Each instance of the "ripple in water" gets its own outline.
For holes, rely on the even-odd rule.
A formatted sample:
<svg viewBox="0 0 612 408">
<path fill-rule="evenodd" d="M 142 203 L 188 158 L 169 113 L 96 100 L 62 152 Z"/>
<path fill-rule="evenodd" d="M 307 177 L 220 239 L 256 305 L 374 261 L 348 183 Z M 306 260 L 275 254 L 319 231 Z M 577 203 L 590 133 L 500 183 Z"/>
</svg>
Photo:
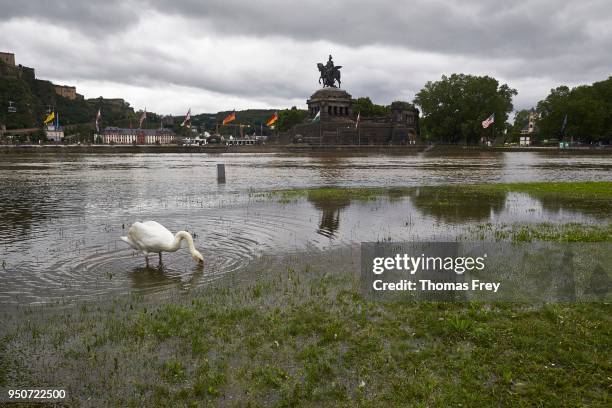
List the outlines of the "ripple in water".
<svg viewBox="0 0 612 408">
<path fill-rule="evenodd" d="M 124 222 L 124 228 L 98 224 L 96 228 L 92 228 L 91 222 L 78 224 L 70 229 L 64 227 L 59 231 L 53 228 L 40 229 L 21 244 L 23 250 L 2 253 L 9 261 L 5 269 L 0 271 L 0 303 L 41 303 L 82 299 L 90 299 L 112 295 L 135 293 L 147 294 L 160 292 L 173 288 L 186 290 L 207 284 L 227 274 L 245 267 L 256 257 L 265 252 L 285 251 L 299 248 L 306 240 L 300 237 L 300 231 L 310 229 L 309 222 L 312 217 L 304 219 L 295 216 L 291 210 L 287 215 L 276 211 L 274 206 L 249 206 L 218 208 L 194 211 L 190 209 L 172 216 L 166 214 L 150 217 L 169 227 L 174 233 L 183 228 L 193 234 L 195 247 L 203 254 L 205 260 L 203 268 L 193 261 L 184 242 L 182 248 L 173 253 L 163 253 L 163 263 L 159 266 L 157 253 L 149 257 L 149 269 L 145 265 L 144 256 L 126 245 L 119 237 L 127 232 L 128 224 Z M 185 227 L 172 225 L 171 219 L 189 219 Z M 286 204 L 279 207 L 287 209 Z M 32 258 L 31 253 L 38 254 Z"/>
<path fill-rule="evenodd" d="M 446 238 L 470 223 L 528 221 L 571 222 L 597 222 L 598 218 L 589 218 L 549 203 L 532 202 L 516 196 L 503 197 L 493 206 L 489 203 L 469 203 L 456 207 L 450 214 L 448 208 L 437 205 L 424 195 L 394 202 L 330 203 L 302 200 L 289 204 L 251 202 L 247 192 L 284 188 L 323 186 L 387 186 L 551 180 L 610 180 L 610 156 L 562 157 L 523 153 L 512 154 L 480 153 L 475 156 L 438 156 L 431 154 L 392 157 L 383 155 L 344 157 L 323 157 L 268 155 L 222 155 L 227 167 L 227 186 L 213 183 L 215 166 L 222 158 L 211 155 L 43 155 L 4 157 L 7 171 L 0 173 L 0 263 L 0 303 L 31 303 L 104 297 L 128 293 L 158 293 L 173 288 L 184 290 L 204 285 L 233 271 L 242 269 L 262 253 L 285 253 L 310 247 L 323 248 L 330 246 L 389 239 L 408 240 Z M 133 221 L 157 220 L 172 231 L 186 230 L 196 233 L 195 244 L 205 257 L 205 268 L 199 268 L 185 248 L 164 256 L 163 266 L 158 269 L 156 256 L 151 257 L 151 268 L 144 268 L 144 258 L 118 239 Z"/>
</svg>

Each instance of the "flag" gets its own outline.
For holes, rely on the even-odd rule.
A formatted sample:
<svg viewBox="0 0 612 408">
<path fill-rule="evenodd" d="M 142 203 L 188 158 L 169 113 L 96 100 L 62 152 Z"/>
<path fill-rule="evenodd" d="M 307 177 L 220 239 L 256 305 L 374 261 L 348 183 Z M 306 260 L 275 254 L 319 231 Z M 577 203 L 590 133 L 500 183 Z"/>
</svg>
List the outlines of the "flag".
<svg viewBox="0 0 612 408">
<path fill-rule="evenodd" d="M 567 114 L 565 114 L 564 119 L 562 123 L 561 130 L 560 129 L 560 134 L 563 136 L 565 130 L 567 125 L 567 121 L 568 117 Z"/>
<path fill-rule="evenodd" d="M 270 126 L 275 123 L 278 119 L 278 112 L 275 112 L 268 120 L 266 123 L 266 126 Z"/>
<path fill-rule="evenodd" d="M 44 124 L 46 124 L 53 121 L 55 118 L 55 113 L 54 111 L 47 115 L 47 116 L 44 121 Z"/>
<path fill-rule="evenodd" d="M 312 120 L 312 122 L 320 122 L 320 110 L 319 110 L 316 115 Z"/>
<path fill-rule="evenodd" d="M 492 124 L 494 123 L 494 118 L 495 114 L 493 112 L 488 118 L 483 121 L 482 122 L 482 127 L 486 129 L 487 128 Z"/>
<path fill-rule="evenodd" d="M 139 128 L 143 127 L 142 126 L 142 124 L 146 118 L 147 115 L 145 114 L 147 113 L 146 108 L 145 109 L 141 115 L 139 119 Z"/>
<path fill-rule="evenodd" d="M 95 124 L 96 126 L 96 131 L 99 132 L 99 123 L 101 119 L 101 112 L 99 108 L 97 115 L 96 116 Z"/>
<path fill-rule="evenodd" d="M 233 121 L 236 119 L 236 113 L 234 110 L 233 112 L 223 119 L 223 120 L 222 124 L 224 125 Z"/>
<path fill-rule="evenodd" d="M 359 112 L 356 119 L 356 123 L 355 127 L 358 128 L 360 120 L 360 112 Z"/>
<path fill-rule="evenodd" d="M 191 121 L 190 120 L 191 110 L 190 107 L 186 115 L 184 120 L 181 124 L 181 127 L 185 126 L 187 122 Z"/>
</svg>

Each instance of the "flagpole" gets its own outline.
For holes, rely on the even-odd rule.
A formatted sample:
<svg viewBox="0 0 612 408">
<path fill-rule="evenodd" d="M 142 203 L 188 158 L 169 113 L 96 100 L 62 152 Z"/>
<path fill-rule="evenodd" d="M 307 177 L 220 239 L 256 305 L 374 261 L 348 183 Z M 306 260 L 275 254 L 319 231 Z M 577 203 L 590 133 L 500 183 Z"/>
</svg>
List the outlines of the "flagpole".
<svg viewBox="0 0 612 408">
<path fill-rule="evenodd" d="M 356 125 L 358 130 L 358 146 L 360 146 L 360 128 L 359 124 L 360 120 L 360 111 L 358 114 L 357 121 Z"/>
</svg>

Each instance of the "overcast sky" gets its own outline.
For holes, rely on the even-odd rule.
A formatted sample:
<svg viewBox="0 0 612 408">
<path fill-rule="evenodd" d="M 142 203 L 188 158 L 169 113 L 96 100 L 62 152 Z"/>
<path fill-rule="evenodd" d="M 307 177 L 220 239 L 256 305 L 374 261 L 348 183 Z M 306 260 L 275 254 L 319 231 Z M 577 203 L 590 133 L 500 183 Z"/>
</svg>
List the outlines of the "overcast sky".
<svg viewBox="0 0 612 408">
<path fill-rule="evenodd" d="M 563 0 L 500 1 L 496 0 L 346 0 L 255 1 L 221 0 L 118 0 L 92 1 L 66 0 L 0 0 L 0 51 L 14 52 L 18 64 L 34 67 L 38 78 L 75 86 L 86 97 L 124 98 L 136 108 L 167 114 L 183 114 L 190 106 L 193 113 L 252 108 L 306 107 L 305 100 L 319 86 L 316 62 L 325 62 L 331 53 L 337 65 L 342 65 L 342 86 L 355 97 L 370 96 L 375 103 L 388 104 L 394 100 L 412 100 L 425 83 L 451 73 L 488 74 L 518 90 L 514 109 L 531 107 L 547 95 L 551 88 L 564 84 L 572 86 L 606 79 L 612 72 L 612 0 L 567 1 Z"/>
</svg>

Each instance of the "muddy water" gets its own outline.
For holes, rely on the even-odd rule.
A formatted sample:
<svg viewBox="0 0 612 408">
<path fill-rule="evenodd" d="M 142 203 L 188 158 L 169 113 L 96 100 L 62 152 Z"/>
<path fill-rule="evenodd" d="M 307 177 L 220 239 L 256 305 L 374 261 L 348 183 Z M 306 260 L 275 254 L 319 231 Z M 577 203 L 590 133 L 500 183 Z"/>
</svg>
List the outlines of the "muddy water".
<svg viewBox="0 0 612 408">
<path fill-rule="evenodd" d="M 159 292 L 171 288 L 197 287 L 246 266 L 257 255 L 350 244 L 370 240 L 407 240 L 452 238 L 475 223 L 548 222 L 598 222 L 608 215 L 566 209 L 562 203 L 543 203 L 524 194 L 510 193 L 488 201 L 470 200 L 445 207 L 437 207 L 426 194 L 417 194 L 389 201 L 383 198 L 369 202 L 320 202 L 306 197 L 286 204 L 270 199 L 258 192 L 278 189 L 323 186 L 411 186 L 487 182 L 595 180 L 612 180 L 612 156 L 564 156 L 528 152 L 500 153 L 479 152 L 448 156 L 417 154 L 405 156 L 291 156 L 282 154 L 190 155 L 185 154 L 129 155 L 55 155 L 0 156 L 0 303 L 24 304 L 104 297 L 117 294 Z M 163 267 L 144 268 L 144 259 L 119 240 L 133 221 L 154 219 L 174 231 L 184 229 L 196 234 L 195 243 L 206 259 L 205 268 L 198 268 L 185 250 L 165 255 Z M 226 163 L 226 184 L 217 184 L 215 177 L 216 163 Z"/>
</svg>

